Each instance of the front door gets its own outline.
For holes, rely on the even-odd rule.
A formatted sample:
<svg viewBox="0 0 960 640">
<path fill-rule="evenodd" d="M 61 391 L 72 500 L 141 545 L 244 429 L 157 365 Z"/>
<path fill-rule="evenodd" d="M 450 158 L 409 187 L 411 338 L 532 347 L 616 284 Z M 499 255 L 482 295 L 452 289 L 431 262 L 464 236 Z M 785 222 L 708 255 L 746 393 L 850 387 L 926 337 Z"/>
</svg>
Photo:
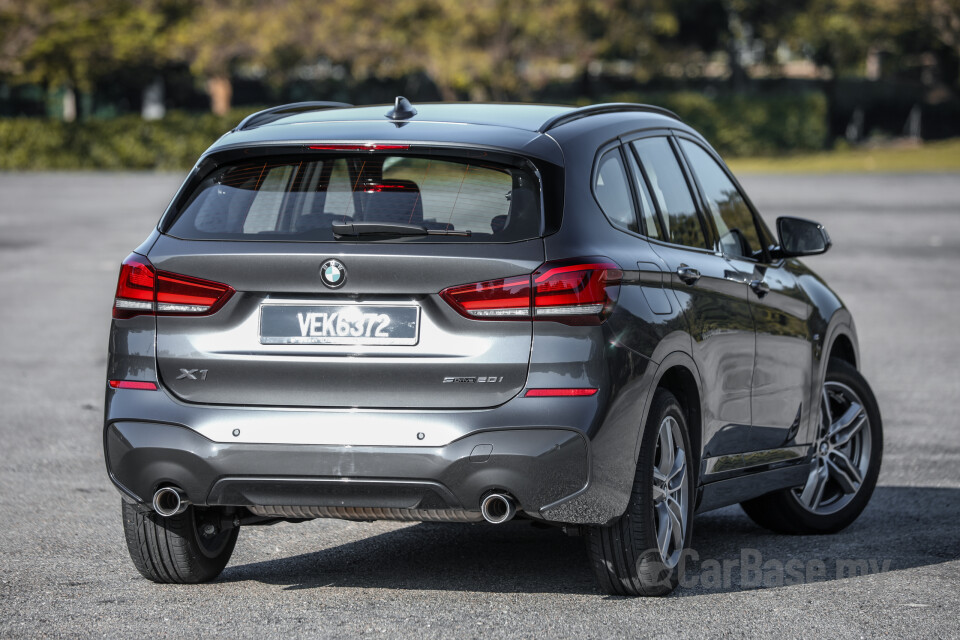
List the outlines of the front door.
<svg viewBox="0 0 960 640">
<path fill-rule="evenodd" d="M 770 264 L 766 248 L 772 244 L 771 236 L 738 187 L 721 165 L 704 147 L 692 140 L 680 138 L 679 145 L 696 178 L 705 209 L 710 213 L 720 249 L 728 261 L 744 276 L 756 331 L 756 356 L 753 374 L 751 409 L 753 423 L 752 438 L 754 450 L 769 450 L 794 444 L 798 434 L 807 434 L 801 427 L 809 418 L 813 344 L 809 334 L 808 316 L 811 310 L 794 275 L 786 269 Z"/>
</svg>

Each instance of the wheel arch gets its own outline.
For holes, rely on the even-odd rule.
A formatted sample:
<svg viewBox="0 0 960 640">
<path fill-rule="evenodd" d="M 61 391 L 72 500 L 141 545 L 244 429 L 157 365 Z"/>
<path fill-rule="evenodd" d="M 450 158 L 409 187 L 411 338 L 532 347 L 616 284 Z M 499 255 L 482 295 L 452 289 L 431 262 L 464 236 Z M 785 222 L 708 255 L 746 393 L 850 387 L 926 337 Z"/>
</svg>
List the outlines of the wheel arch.
<svg viewBox="0 0 960 640">
<path fill-rule="evenodd" d="M 821 399 L 820 389 L 825 381 L 830 358 L 839 358 L 859 370 L 860 360 L 859 347 L 856 329 L 852 316 L 846 308 L 841 307 L 831 317 L 824 332 L 822 342 L 818 344 L 819 361 L 813 368 L 810 404 L 811 410 L 811 416 L 818 416 L 820 411 Z M 811 418 L 807 427 L 807 432 L 803 442 L 811 442 L 814 434 L 815 426 L 815 420 Z"/>
<path fill-rule="evenodd" d="M 822 341 L 819 345 L 820 360 L 818 370 L 818 377 L 816 381 L 819 385 L 823 381 L 830 358 L 840 358 L 859 370 L 860 362 L 859 346 L 856 328 L 852 316 L 846 308 L 839 308 L 830 318 L 823 333 Z"/>
<path fill-rule="evenodd" d="M 607 420 L 598 432 L 612 434 L 607 438 L 596 438 L 591 441 L 590 454 L 592 458 L 590 480 L 582 491 L 559 502 L 545 506 L 540 510 L 544 519 L 562 523 L 609 525 L 622 515 L 627 508 L 635 477 L 641 444 L 656 390 L 662 386 L 678 397 L 686 410 L 695 463 L 690 465 L 696 482 L 699 482 L 702 444 L 703 389 L 699 371 L 691 355 L 677 348 L 678 344 L 663 357 L 649 361 L 650 365 L 637 382 L 638 387 L 624 392 L 633 398 L 627 407 L 636 409 L 608 411 Z M 632 441 L 635 449 L 630 453 L 629 445 Z"/>
<path fill-rule="evenodd" d="M 835 336 L 832 344 L 827 352 L 827 360 L 834 358 L 842 360 L 846 362 L 855 368 L 859 369 L 858 353 L 853 340 L 848 333 L 841 330 Z"/>
<path fill-rule="evenodd" d="M 702 384 L 698 368 L 692 358 L 684 352 L 673 352 L 660 362 L 654 382 L 651 386 L 640 425 L 634 458 L 639 460 L 639 451 L 654 395 L 658 389 L 663 388 L 675 396 L 683 408 L 687 422 L 694 458 L 694 464 L 690 466 L 696 471 L 695 486 L 699 483 L 703 441 L 703 399 Z"/>
</svg>

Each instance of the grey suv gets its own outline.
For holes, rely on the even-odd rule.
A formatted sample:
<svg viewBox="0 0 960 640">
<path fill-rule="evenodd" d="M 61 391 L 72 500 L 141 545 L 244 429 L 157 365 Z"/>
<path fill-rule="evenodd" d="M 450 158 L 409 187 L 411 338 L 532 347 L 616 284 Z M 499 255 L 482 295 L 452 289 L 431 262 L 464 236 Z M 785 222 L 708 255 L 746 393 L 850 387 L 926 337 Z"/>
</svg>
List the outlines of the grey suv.
<svg viewBox="0 0 960 640">
<path fill-rule="evenodd" d="M 489 104 L 412 104 L 400 97 L 392 107 L 315 103 L 287 105 L 251 115 L 203 154 L 149 237 L 122 263 L 111 325 L 103 439 L 107 469 L 120 494 L 129 553 L 141 574 L 157 582 L 202 582 L 222 572 L 243 526 L 318 518 L 501 523 L 517 517 L 583 534 L 601 589 L 613 594 L 660 595 L 676 587 L 695 513 L 739 502 L 754 521 L 781 533 L 830 533 L 849 525 L 864 508 L 876 484 L 882 449 L 881 419 L 871 390 L 857 370 L 859 355 L 854 321 L 837 296 L 796 257 L 826 252 L 831 241 L 820 224 L 796 218 L 779 218 L 775 237 L 708 142 L 669 111 L 644 105 L 610 104 L 583 107 Z"/>
</svg>

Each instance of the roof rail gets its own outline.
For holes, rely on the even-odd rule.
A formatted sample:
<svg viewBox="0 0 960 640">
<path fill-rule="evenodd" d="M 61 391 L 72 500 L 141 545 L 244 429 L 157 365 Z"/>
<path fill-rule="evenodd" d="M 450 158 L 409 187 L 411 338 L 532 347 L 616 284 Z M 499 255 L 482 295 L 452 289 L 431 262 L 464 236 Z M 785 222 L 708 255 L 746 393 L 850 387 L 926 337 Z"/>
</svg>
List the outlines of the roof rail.
<svg viewBox="0 0 960 640">
<path fill-rule="evenodd" d="M 537 133 L 544 133 L 558 126 L 586 117 L 600 114 L 633 111 L 659 114 L 681 121 L 680 117 L 670 110 L 657 106 L 635 103 L 604 103 L 579 108 L 568 111 L 549 119 L 540 126 Z"/>
<path fill-rule="evenodd" d="M 232 131 L 242 131 L 262 126 L 296 113 L 328 109 L 350 107 L 355 106 L 348 103 L 324 101 L 306 101 L 276 106 L 252 114 L 243 119 Z"/>
</svg>

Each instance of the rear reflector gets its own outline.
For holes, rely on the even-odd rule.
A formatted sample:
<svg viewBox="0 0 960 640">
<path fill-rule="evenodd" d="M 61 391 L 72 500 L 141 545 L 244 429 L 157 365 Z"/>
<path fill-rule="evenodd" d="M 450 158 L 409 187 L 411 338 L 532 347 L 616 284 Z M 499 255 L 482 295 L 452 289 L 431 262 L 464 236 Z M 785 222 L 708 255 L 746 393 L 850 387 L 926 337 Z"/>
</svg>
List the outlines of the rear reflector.
<svg viewBox="0 0 960 640">
<path fill-rule="evenodd" d="M 218 310 L 234 294 L 234 288 L 224 284 L 178 274 L 156 270 L 146 257 L 132 253 L 122 264 L 116 294 L 113 314 L 114 318 L 129 318 L 139 315 L 209 315 Z"/>
<path fill-rule="evenodd" d="M 462 315 L 472 319 L 485 320 L 549 320 L 575 325 L 600 324 L 609 313 L 617 297 L 623 273 L 617 264 L 605 258 L 588 258 L 575 260 L 547 262 L 531 275 L 492 280 L 451 287 L 440 292 L 440 296 Z"/>
<path fill-rule="evenodd" d="M 157 385 L 153 382 L 122 380 L 110 380 L 109 383 L 110 387 L 117 389 L 127 389 L 150 390 L 157 390 Z"/>
<path fill-rule="evenodd" d="M 576 397 L 591 396 L 596 394 L 599 389 L 593 388 L 540 388 L 536 389 L 528 389 L 523 397 Z"/>
</svg>

